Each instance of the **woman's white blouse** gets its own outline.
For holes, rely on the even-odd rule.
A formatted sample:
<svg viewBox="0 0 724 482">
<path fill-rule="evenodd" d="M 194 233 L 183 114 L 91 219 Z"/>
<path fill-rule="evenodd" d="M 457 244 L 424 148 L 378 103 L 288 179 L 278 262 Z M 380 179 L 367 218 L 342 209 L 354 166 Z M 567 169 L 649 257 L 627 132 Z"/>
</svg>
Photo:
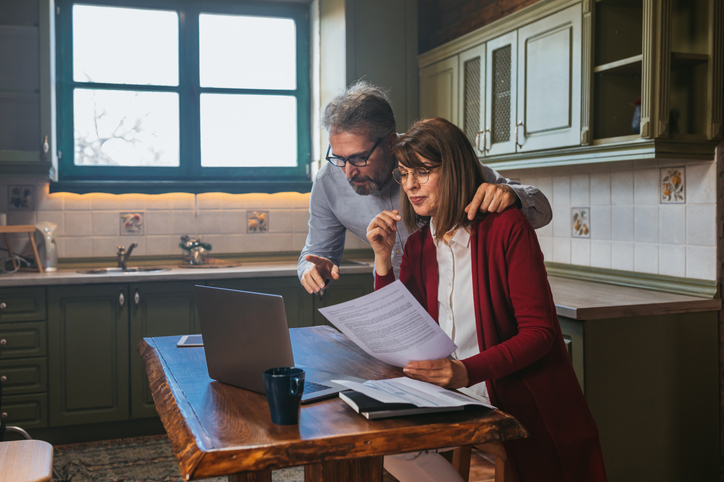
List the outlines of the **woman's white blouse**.
<svg viewBox="0 0 724 482">
<path fill-rule="evenodd" d="M 439 277 L 438 294 L 439 325 L 458 347 L 452 356 L 457 359 L 464 359 L 479 353 L 474 307 L 472 266 L 470 242 L 470 235 L 465 229 L 459 228 L 448 243 L 443 240 L 437 241 L 434 237 L 435 231 L 433 221 L 430 228 L 436 250 Z M 485 383 L 481 382 L 470 387 L 473 392 L 485 398 L 490 403 Z"/>
</svg>

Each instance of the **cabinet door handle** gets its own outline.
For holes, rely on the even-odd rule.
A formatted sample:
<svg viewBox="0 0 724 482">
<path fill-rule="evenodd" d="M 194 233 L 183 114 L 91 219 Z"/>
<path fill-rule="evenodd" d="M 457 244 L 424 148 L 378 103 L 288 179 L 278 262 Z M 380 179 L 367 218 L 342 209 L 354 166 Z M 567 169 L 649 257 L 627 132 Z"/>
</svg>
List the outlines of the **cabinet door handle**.
<svg viewBox="0 0 724 482">
<path fill-rule="evenodd" d="M 0 418 L 5 419 L 9 416 L 8 415 L 7 412 L 2 412 L 2 414 L 0 414 Z"/>
<path fill-rule="evenodd" d="M 4 376 L 0 376 L 0 382 L 5 383 L 7 381 L 7 377 L 3 375 Z"/>
<path fill-rule="evenodd" d="M 140 294 L 138 290 L 136 288 L 134 296 L 134 302 L 137 307 L 140 303 Z"/>
<path fill-rule="evenodd" d="M 119 306 L 122 308 L 124 306 L 125 298 L 123 293 L 122 290 L 119 294 Z"/>
<path fill-rule="evenodd" d="M 487 144 L 488 133 L 490 133 L 490 129 L 486 129 L 483 133 L 483 149 L 485 154 L 487 154 L 488 151 L 489 153 L 488 142 Z"/>
<path fill-rule="evenodd" d="M 5 339 L 0 339 L 0 346 L 3 346 L 7 344 L 7 340 Z"/>
<path fill-rule="evenodd" d="M 480 153 L 484 153 L 485 145 L 485 131 L 481 129 L 476 135 L 475 141 L 475 145 L 477 149 Z M 481 133 L 483 136 L 483 146 L 481 149 L 480 145 L 480 141 Z"/>
<path fill-rule="evenodd" d="M 5 309 L 7 308 L 7 304 L 4 302 L 0 302 L 0 309 Z"/>
<path fill-rule="evenodd" d="M 516 125 L 515 130 L 515 142 L 517 146 L 517 147 L 522 148 L 524 144 L 520 144 L 518 140 L 519 138 L 519 128 L 523 126 L 523 131 L 525 130 L 524 125 L 522 121 L 521 121 Z"/>
</svg>

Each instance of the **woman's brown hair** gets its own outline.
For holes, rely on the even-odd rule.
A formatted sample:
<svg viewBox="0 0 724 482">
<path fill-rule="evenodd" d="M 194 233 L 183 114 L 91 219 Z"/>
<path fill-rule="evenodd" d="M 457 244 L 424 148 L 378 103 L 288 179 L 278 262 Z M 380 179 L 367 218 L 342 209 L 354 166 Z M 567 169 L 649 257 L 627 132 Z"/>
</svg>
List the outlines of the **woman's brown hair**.
<svg viewBox="0 0 724 482">
<path fill-rule="evenodd" d="M 463 131 L 450 122 L 442 118 L 436 117 L 418 121 L 404 134 L 397 139 L 393 152 L 398 164 L 410 169 L 428 167 L 419 160 L 418 155 L 427 160 L 434 166 L 440 166 L 440 186 L 439 201 L 435 215 L 436 238 L 440 239 L 448 232 L 456 228 L 470 224 L 464 209 L 472 199 L 478 188 L 484 181 L 480 164 L 472 146 Z M 429 221 L 429 217 L 417 216 L 404 190 L 400 190 L 401 215 L 409 232 L 413 232 Z"/>
</svg>

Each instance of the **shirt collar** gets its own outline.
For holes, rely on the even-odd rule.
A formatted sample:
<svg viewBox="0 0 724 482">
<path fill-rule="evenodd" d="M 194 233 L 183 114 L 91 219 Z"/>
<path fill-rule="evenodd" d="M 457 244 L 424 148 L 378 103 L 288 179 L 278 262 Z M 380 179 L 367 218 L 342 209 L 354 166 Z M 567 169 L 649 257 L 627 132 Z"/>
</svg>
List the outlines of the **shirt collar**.
<svg viewBox="0 0 724 482">
<path fill-rule="evenodd" d="M 452 238 L 448 244 L 457 244 L 464 248 L 468 248 L 470 243 L 470 234 L 464 226 L 463 228 L 458 228 Z M 430 232 L 432 236 L 436 247 L 440 247 L 440 243 L 444 243 L 443 239 L 438 241 L 435 237 L 435 226 L 434 221 L 432 218 L 429 223 L 430 227 Z"/>
</svg>

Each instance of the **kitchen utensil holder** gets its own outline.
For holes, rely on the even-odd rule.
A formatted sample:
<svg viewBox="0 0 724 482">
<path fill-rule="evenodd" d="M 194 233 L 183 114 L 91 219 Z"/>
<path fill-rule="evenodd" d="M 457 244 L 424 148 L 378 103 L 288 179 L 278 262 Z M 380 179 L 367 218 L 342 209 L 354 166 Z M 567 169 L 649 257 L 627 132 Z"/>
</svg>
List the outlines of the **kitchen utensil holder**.
<svg viewBox="0 0 724 482">
<path fill-rule="evenodd" d="M 8 234 L 13 233 L 28 233 L 29 240 L 32 247 L 37 267 L 37 271 L 41 273 L 43 272 L 42 264 L 41 264 L 36 244 L 34 239 L 33 234 L 36 229 L 35 225 L 12 225 L 10 226 L 0 226 L 0 231 L 3 235 L 9 256 L 13 265 L 13 269 L 18 269 L 23 270 L 34 271 L 34 269 L 18 267 L 17 262 L 13 257 L 14 256 Z"/>
</svg>

